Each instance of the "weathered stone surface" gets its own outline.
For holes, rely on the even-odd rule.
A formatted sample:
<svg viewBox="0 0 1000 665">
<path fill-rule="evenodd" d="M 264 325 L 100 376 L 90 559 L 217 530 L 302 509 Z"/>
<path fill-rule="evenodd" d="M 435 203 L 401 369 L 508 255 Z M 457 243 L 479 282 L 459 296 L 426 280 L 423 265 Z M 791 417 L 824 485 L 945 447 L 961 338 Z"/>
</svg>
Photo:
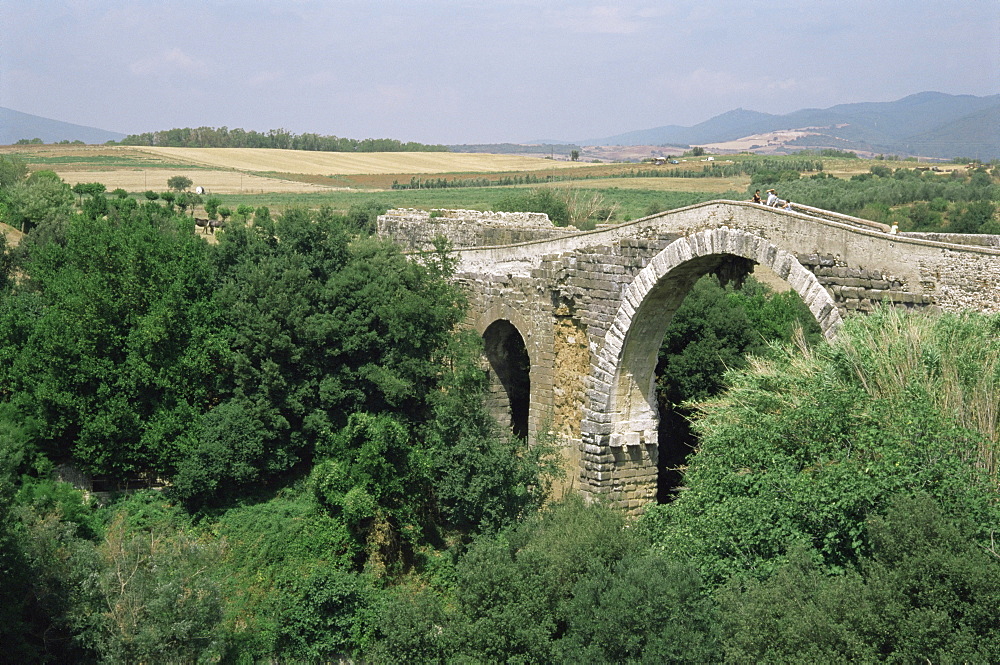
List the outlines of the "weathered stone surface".
<svg viewBox="0 0 1000 665">
<path fill-rule="evenodd" d="M 790 213 L 744 202 L 710 202 L 584 233 L 553 227 L 539 217 L 511 218 L 460 211 L 433 218 L 408 211 L 380 219 L 379 232 L 422 250 L 437 232 L 450 237 L 454 247 L 506 243 L 457 251 L 456 280 L 469 292 L 471 325 L 482 333 L 497 320 L 509 321 L 521 334 L 530 362 L 529 440 L 544 433 L 561 441 L 571 486 L 589 497 L 608 497 L 636 513 L 656 497 L 656 402 L 652 393 L 656 353 L 668 322 L 689 288 L 701 275 L 722 269 L 733 256 L 748 259 L 775 272 L 802 296 L 827 336 L 834 336 L 845 315 L 869 311 L 882 301 L 916 309 L 1000 311 L 1000 245 L 995 236 L 977 237 L 974 244 L 954 245 L 955 237 L 890 235 L 883 225 L 810 208 Z M 513 244 L 515 226 L 520 237 L 535 239 Z"/>
</svg>

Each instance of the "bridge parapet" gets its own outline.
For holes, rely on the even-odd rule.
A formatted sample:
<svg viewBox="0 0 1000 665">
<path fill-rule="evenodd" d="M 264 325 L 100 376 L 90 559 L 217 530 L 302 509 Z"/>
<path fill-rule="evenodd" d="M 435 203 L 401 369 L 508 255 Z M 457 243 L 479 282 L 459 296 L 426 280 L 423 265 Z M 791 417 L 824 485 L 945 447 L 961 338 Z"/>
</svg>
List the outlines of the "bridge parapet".
<svg viewBox="0 0 1000 665">
<path fill-rule="evenodd" d="M 428 251 L 433 250 L 435 237 L 440 235 L 446 237 L 455 248 L 476 247 L 513 244 L 559 237 L 576 233 L 576 229 L 554 226 L 546 214 L 526 212 L 503 212 L 445 209 L 427 211 L 412 209 L 392 209 L 377 218 L 377 235 L 391 237 L 407 250 Z"/>
</svg>

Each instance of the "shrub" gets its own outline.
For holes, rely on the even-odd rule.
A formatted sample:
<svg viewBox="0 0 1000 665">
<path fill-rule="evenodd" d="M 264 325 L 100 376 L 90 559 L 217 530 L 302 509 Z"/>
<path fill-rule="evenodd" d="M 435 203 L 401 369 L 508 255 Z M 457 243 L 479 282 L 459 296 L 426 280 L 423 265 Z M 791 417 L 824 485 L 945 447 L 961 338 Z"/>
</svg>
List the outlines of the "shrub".
<svg viewBox="0 0 1000 665">
<path fill-rule="evenodd" d="M 908 489 L 925 489 L 951 510 L 959 511 L 983 526 L 1000 521 L 993 491 L 997 470 L 997 387 L 1000 383 L 1000 318 L 977 315 L 917 316 L 886 308 L 870 316 L 846 321 L 833 344 L 805 352 L 787 348 L 784 356 L 753 360 L 747 369 L 727 374 L 729 389 L 713 401 L 701 404 L 695 428 L 701 435 L 699 451 L 689 459 L 684 488 L 672 504 L 649 509 L 644 520 L 663 552 L 693 557 L 709 580 L 718 581 L 736 574 L 767 575 L 779 565 L 787 548 L 799 542 L 819 552 L 824 570 L 837 571 L 854 564 L 868 547 L 861 528 L 866 515 L 884 509 L 889 496 Z"/>
<path fill-rule="evenodd" d="M 373 613 L 375 590 L 370 581 L 364 576 L 334 567 L 318 567 L 304 578 L 290 580 L 283 590 L 278 610 L 279 620 L 277 650 L 279 658 L 315 662 L 326 662 L 347 658 L 360 649 L 366 641 L 366 635 L 375 628 Z"/>
<path fill-rule="evenodd" d="M 718 595 L 727 661 L 739 662 L 997 662 L 1000 657 L 1000 632 L 995 619 L 1000 609 L 1000 567 L 994 555 L 978 544 L 968 523 L 948 517 L 928 494 L 893 496 L 884 515 L 870 518 L 865 529 L 873 551 L 861 559 L 859 566 L 834 577 L 821 571 L 815 551 L 796 549 L 774 575 L 763 583 L 734 577 Z"/>
<path fill-rule="evenodd" d="M 567 226 L 571 221 L 569 208 L 566 202 L 559 197 L 550 189 L 535 189 L 525 193 L 511 193 L 501 199 L 493 206 L 496 211 L 517 212 L 531 212 L 546 213 L 555 226 Z"/>
</svg>

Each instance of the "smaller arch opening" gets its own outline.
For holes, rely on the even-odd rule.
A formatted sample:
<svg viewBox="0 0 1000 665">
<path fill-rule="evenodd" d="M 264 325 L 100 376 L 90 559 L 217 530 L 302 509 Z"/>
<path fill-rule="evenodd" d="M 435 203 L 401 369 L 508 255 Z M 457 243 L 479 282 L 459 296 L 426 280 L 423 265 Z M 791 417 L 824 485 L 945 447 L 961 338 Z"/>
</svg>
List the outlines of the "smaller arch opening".
<svg viewBox="0 0 1000 665">
<path fill-rule="evenodd" d="M 489 365 L 489 407 L 495 418 L 502 424 L 509 427 L 514 435 L 527 440 L 529 432 L 528 422 L 530 399 L 530 361 L 523 337 L 513 324 L 506 320 L 496 320 L 483 332 L 484 352 Z"/>
</svg>

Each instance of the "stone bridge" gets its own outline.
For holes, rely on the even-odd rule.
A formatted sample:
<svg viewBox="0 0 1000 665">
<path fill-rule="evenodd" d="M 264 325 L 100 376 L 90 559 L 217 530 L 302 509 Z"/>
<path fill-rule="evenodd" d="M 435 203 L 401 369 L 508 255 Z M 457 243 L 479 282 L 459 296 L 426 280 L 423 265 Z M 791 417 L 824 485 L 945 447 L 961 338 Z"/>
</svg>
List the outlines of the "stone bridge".
<svg viewBox="0 0 1000 665">
<path fill-rule="evenodd" d="M 788 212 L 746 202 L 717 201 L 684 208 L 588 232 L 554 229 L 547 221 L 527 218 L 515 229 L 486 215 L 462 220 L 446 211 L 421 219 L 396 212 L 380 219 L 380 232 L 418 251 L 427 248 L 430 237 L 440 232 L 454 240 L 458 262 L 456 278 L 468 291 L 471 304 L 470 323 L 483 335 L 491 380 L 494 412 L 519 435 L 532 441 L 549 434 L 560 444 L 569 476 L 568 487 L 593 497 L 604 497 L 637 513 L 657 496 L 659 415 L 654 388 L 658 351 L 668 323 L 693 284 L 708 272 L 738 282 L 753 269 L 773 273 L 802 297 L 827 337 L 832 339 L 845 316 L 870 310 L 880 302 L 921 309 L 1000 311 L 1000 236 L 961 237 L 966 244 L 954 244 L 955 236 L 891 235 L 885 225 L 802 206 Z M 508 244 L 469 248 L 460 245 L 499 243 Z"/>
</svg>

